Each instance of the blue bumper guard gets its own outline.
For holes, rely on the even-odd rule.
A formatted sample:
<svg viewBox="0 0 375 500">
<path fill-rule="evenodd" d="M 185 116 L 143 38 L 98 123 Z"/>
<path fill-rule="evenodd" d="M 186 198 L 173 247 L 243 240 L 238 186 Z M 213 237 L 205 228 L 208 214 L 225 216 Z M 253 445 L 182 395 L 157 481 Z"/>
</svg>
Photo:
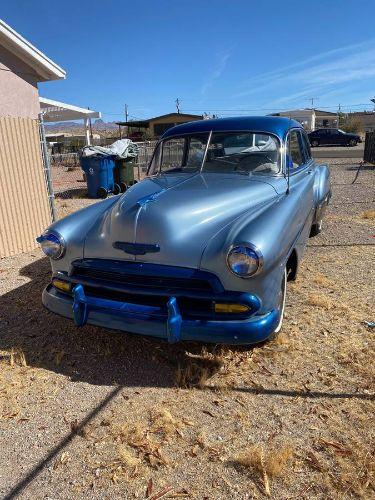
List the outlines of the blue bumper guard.
<svg viewBox="0 0 375 500">
<path fill-rule="evenodd" d="M 73 307 L 72 305 L 74 321 L 77 326 L 84 326 L 87 322 L 89 309 L 94 310 L 102 309 L 103 305 L 99 299 L 87 297 L 81 284 L 77 284 L 73 290 Z M 176 298 L 171 296 L 167 303 L 168 315 L 166 325 L 166 335 L 169 343 L 174 343 L 181 341 L 181 331 L 182 319 Z M 112 302 L 113 306 L 113 312 L 123 312 L 127 305 L 128 304 L 122 303 L 120 307 L 118 303 Z"/>
</svg>

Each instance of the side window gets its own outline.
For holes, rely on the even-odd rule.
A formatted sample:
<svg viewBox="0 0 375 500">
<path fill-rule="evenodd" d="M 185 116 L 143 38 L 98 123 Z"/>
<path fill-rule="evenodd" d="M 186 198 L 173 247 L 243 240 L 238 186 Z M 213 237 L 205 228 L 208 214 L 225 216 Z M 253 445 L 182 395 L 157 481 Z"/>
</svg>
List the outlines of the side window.
<svg viewBox="0 0 375 500">
<path fill-rule="evenodd" d="M 174 138 L 163 142 L 160 171 L 164 171 L 174 169 L 178 169 L 182 167 L 184 155 L 185 142 L 185 138 Z"/>
<path fill-rule="evenodd" d="M 300 135 L 298 131 L 294 130 L 289 133 L 288 142 L 288 146 L 286 158 L 287 162 L 287 167 L 289 166 L 290 169 L 296 169 L 304 164 L 304 160 L 302 152 L 301 145 L 299 138 Z"/>
<path fill-rule="evenodd" d="M 309 141 L 305 133 L 303 132 L 301 132 L 301 137 L 304 151 L 305 163 L 307 163 L 311 158 L 311 150 Z"/>
</svg>

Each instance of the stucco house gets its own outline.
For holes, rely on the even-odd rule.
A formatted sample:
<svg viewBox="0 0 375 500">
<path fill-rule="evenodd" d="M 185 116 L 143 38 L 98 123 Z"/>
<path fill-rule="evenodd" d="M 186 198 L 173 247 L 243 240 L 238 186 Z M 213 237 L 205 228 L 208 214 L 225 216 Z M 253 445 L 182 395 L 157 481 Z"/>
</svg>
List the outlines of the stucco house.
<svg viewBox="0 0 375 500">
<path fill-rule="evenodd" d="M 42 157 L 38 115 L 40 111 L 38 83 L 65 78 L 65 71 L 4 22 L 0 19 L 0 194 L 0 258 L 35 248 L 35 238 L 51 222 L 51 209 L 48 196 Z"/>
<path fill-rule="evenodd" d="M 274 113 L 272 113 L 272 116 L 280 116 L 289 117 L 301 123 L 307 131 L 312 131 L 321 128 L 338 128 L 339 119 L 337 113 L 330 112 L 323 110 L 314 109 L 310 108 L 301 109 L 291 110 Z"/>
</svg>

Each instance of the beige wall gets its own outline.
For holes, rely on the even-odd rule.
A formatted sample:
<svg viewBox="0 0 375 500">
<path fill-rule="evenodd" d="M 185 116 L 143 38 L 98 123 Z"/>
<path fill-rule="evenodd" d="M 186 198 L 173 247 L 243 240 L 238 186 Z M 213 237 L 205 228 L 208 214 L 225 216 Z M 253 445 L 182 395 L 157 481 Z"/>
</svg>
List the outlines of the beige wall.
<svg viewBox="0 0 375 500">
<path fill-rule="evenodd" d="M 39 111 L 39 99 L 37 83 L 37 78 L 33 70 L 23 62 L 4 48 L 0 46 L 0 117 L 7 116 L 29 118 L 37 118 Z"/>
<path fill-rule="evenodd" d="M 51 216 L 41 154 L 38 125 L 38 121 L 28 118 L 0 118 L 0 253 L 0 258 L 30 250 L 37 246 L 35 239 L 51 223 Z"/>
</svg>

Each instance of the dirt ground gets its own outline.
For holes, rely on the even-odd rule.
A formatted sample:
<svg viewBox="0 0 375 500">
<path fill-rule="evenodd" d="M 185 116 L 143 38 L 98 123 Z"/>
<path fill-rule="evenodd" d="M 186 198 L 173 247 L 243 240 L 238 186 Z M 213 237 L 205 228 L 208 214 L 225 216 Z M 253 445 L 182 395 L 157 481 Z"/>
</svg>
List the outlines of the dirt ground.
<svg viewBox="0 0 375 500">
<path fill-rule="evenodd" d="M 288 284 L 286 315 L 282 332 L 276 340 L 251 348 L 232 348 L 193 344 L 169 345 L 163 342 L 87 326 L 78 330 L 70 321 L 47 312 L 41 305 L 41 291 L 50 279 L 49 263 L 38 250 L 0 261 L 0 496 L 4 498 L 41 499 L 177 498 L 220 499 L 272 498 L 277 499 L 318 499 L 375 498 L 375 473 L 374 362 L 375 329 L 366 325 L 365 321 L 375 321 L 374 299 L 375 189 L 373 168 L 364 167 L 356 182 L 352 184 L 358 164 L 353 160 L 329 160 L 332 167 L 333 197 L 322 234 L 311 239 L 297 282 Z M 82 199 L 58 200 L 60 216 L 91 202 Z"/>
</svg>

